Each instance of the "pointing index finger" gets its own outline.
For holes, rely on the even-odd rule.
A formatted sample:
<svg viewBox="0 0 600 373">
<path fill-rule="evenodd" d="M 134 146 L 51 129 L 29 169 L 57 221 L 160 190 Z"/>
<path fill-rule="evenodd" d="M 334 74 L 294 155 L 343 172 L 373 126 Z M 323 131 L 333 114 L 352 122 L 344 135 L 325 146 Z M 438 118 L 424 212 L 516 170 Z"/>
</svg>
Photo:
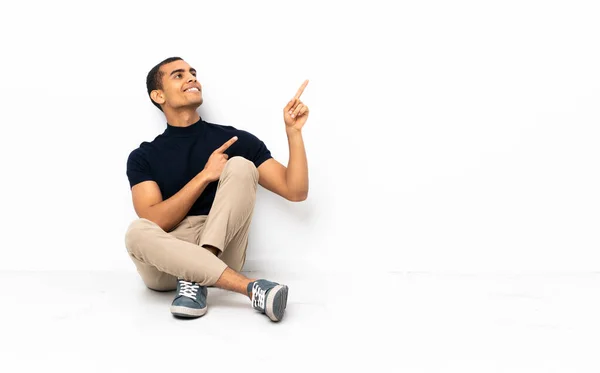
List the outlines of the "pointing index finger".
<svg viewBox="0 0 600 373">
<path fill-rule="evenodd" d="M 222 145 L 222 146 L 215 150 L 215 153 L 222 153 L 230 147 L 233 143 L 237 141 L 237 136 L 235 136 L 229 140 Z"/>
<path fill-rule="evenodd" d="M 294 98 L 299 99 L 301 95 L 306 87 L 309 81 L 307 80 L 305 80 L 302 85 L 297 92 Z"/>
</svg>

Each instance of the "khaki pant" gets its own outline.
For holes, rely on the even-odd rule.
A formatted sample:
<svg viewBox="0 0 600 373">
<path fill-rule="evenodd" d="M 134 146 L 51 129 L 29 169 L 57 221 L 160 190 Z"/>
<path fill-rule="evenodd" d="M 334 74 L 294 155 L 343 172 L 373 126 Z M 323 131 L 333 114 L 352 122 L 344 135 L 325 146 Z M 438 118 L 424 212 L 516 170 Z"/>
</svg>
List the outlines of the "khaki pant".
<svg viewBox="0 0 600 373">
<path fill-rule="evenodd" d="M 254 209 L 258 179 L 258 171 L 253 163 L 241 157 L 233 157 L 227 163 L 221 175 L 213 205 L 208 215 L 186 217 L 173 229 L 167 233 L 156 224 L 146 219 L 138 219 L 131 223 L 126 234 L 125 241 L 127 250 L 146 286 L 151 289 L 164 291 L 176 289 L 178 278 L 206 285 L 213 285 L 227 267 L 239 272 L 244 265 L 250 225 Z M 205 245 L 216 247 L 219 251 L 217 257 L 202 246 Z"/>
</svg>

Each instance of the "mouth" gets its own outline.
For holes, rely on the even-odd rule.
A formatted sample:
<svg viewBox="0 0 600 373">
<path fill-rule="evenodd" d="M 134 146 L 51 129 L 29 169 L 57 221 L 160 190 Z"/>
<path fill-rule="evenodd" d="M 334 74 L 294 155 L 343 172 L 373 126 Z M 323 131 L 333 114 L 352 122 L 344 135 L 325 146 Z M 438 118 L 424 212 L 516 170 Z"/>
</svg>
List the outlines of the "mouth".
<svg viewBox="0 0 600 373">
<path fill-rule="evenodd" d="M 191 87 L 189 88 L 184 90 L 184 92 L 200 92 L 200 90 L 196 87 Z"/>
</svg>

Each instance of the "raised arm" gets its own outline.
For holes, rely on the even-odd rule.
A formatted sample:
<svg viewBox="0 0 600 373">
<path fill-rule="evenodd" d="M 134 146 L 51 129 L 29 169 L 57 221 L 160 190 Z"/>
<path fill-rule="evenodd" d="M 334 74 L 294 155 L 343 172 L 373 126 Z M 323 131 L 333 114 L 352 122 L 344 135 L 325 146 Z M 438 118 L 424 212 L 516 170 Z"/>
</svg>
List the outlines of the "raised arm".
<svg viewBox="0 0 600 373">
<path fill-rule="evenodd" d="M 287 167 L 283 166 L 280 162 L 272 158 L 261 164 L 258 169 L 259 173 L 259 182 L 261 186 L 291 201 L 302 201 L 307 198 L 309 187 L 307 158 L 301 131 L 308 117 L 309 111 L 307 106 L 300 101 L 300 97 L 308 83 L 307 79 L 299 89 L 294 97 L 288 103 L 284 109 L 284 119 L 289 148 L 289 159 Z"/>
</svg>

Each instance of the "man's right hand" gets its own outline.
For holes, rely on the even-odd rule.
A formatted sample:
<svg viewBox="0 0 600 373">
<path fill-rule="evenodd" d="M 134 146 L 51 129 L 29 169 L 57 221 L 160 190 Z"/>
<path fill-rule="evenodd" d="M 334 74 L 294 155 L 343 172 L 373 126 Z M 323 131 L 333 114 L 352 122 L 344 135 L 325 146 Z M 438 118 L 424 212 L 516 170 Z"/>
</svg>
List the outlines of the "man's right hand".
<svg viewBox="0 0 600 373">
<path fill-rule="evenodd" d="M 212 182 L 218 180 L 228 160 L 228 155 L 224 153 L 231 145 L 237 141 L 237 136 L 234 136 L 220 147 L 214 151 L 208 160 L 202 172 L 206 178 L 207 181 Z"/>
</svg>

